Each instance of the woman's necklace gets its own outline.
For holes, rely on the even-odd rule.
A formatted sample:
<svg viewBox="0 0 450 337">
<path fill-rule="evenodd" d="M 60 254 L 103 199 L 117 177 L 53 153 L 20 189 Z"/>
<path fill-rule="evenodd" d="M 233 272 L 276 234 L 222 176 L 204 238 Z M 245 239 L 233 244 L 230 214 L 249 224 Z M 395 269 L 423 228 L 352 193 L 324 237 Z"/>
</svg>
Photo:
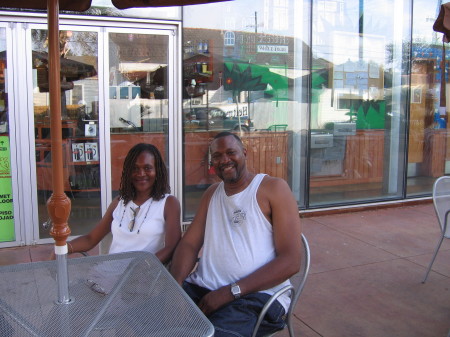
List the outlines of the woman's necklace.
<svg viewBox="0 0 450 337">
<path fill-rule="evenodd" d="M 133 214 L 133 218 L 131 221 L 129 226 L 130 232 L 132 232 L 135 226 L 134 225 L 137 219 L 136 218 L 141 206 L 139 206 L 133 209 L 130 205 L 130 210 L 131 210 Z M 149 206 L 148 207 L 144 217 L 138 228 L 137 233 L 138 235 L 140 232 L 140 230 L 147 217 L 149 213 L 149 211 L 153 203 L 153 198 L 151 198 L 151 201 Z M 127 207 L 124 207 L 124 209 L 119 226 L 120 228 L 122 225 L 123 220 Z"/>
</svg>

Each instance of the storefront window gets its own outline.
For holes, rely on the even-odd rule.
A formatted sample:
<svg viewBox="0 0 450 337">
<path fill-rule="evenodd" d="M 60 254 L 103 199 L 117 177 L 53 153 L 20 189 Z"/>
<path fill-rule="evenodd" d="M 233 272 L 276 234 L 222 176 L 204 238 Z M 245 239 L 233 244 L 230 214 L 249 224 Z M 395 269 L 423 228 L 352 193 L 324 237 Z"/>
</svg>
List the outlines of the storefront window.
<svg viewBox="0 0 450 337">
<path fill-rule="evenodd" d="M 383 199 L 400 198 L 403 193 L 403 181 L 406 126 L 405 117 L 407 109 L 408 73 L 409 47 L 407 30 L 410 10 L 407 1 L 389 0 L 381 2 L 371 0 L 331 1 L 315 0 L 313 4 L 311 106 L 309 160 L 309 203 L 310 207 Z"/>
<path fill-rule="evenodd" d="M 169 86 L 167 78 L 169 51 L 168 53 L 169 39 L 168 35 L 151 34 L 151 30 L 145 33 L 137 33 L 131 30 L 125 30 L 121 32 L 115 31 L 109 32 L 109 95 L 108 100 L 109 108 L 111 155 L 111 180 L 113 196 L 117 195 L 120 185 L 124 160 L 129 150 L 138 143 L 149 143 L 157 146 L 168 166 L 169 106 L 168 92 Z"/>
<path fill-rule="evenodd" d="M 440 1 L 428 1 L 420 0 L 414 2 L 414 8 L 412 46 L 411 89 L 409 131 L 409 138 L 407 184 L 407 196 L 430 195 L 435 178 L 450 173 L 450 139 L 448 133 L 448 116 L 450 103 L 448 79 L 448 70 L 450 62 L 450 50 L 447 42 L 443 47 L 442 38 L 444 34 L 433 31 L 433 25 L 439 13 L 440 7 Z M 445 66 L 442 65 L 445 58 Z"/>
<path fill-rule="evenodd" d="M 247 148 L 247 164 L 254 173 L 260 172 L 285 179 L 291 186 L 301 208 L 305 199 L 300 188 L 305 170 L 304 150 L 306 142 L 307 116 L 307 94 L 308 73 L 307 69 L 309 50 L 303 41 L 308 37 L 308 27 L 303 27 L 303 5 L 301 1 L 273 0 L 267 1 L 237 0 L 232 2 L 219 3 L 212 5 L 189 7 L 184 8 L 183 51 L 183 79 L 184 163 L 184 217 L 186 221 L 194 215 L 200 198 L 205 189 L 217 179 L 211 168 L 208 146 L 213 136 L 221 131 L 233 131 L 241 136 Z"/>
<path fill-rule="evenodd" d="M 207 6 L 199 6 L 195 10 L 185 9 L 183 38 L 184 95 L 185 195 L 185 218 L 194 214 L 198 197 L 215 178 L 210 169 L 207 144 L 217 131 L 234 129 L 240 131 L 251 150 L 247 161 L 252 170 L 280 177 L 289 182 L 300 207 L 313 208 L 328 205 L 355 203 L 371 200 L 402 198 L 404 191 L 406 128 L 410 44 L 405 42 L 409 40 L 410 14 L 409 2 L 401 0 L 387 0 L 382 4 L 374 0 L 332 1 L 237 1 L 215 5 L 215 12 L 209 11 Z M 246 128 L 239 126 L 243 121 L 230 125 L 239 116 L 252 121 Z M 199 18 L 211 17 L 211 13 L 218 13 L 210 23 Z M 217 110 L 222 110 L 223 117 L 217 120 Z"/>
<path fill-rule="evenodd" d="M 448 135 L 450 46 L 442 43 L 442 33 L 432 31 L 442 3 L 436 0 L 238 0 L 184 7 L 119 10 L 101 0 L 97 0 L 84 15 L 118 18 L 117 25 L 109 20 L 83 22 L 83 17 L 63 16 L 60 37 L 64 190 L 73 203 L 69 222 L 73 236 L 87 233 L 101 217 L 101 212 L 118 192 L 123 161 L 129 149 L 137 142 L 151 142 L 160 149 L 170 169 L 172 191 L 183 203 L 183 221 L 191 221 L 203 192 L 217 179 L 210 165 L 209 144 L 218 131 L 233 131 L 241 136 L 247 148 L 249 170 L 286 179 L 301 209 L 307 209 L 428 196 L 437 177 L 450 173 L 450 139 Z M 29 14 L 11 25 L 8 18 L 0 27 L 0 221 L 0 242 L 34 242 L 49 239 L 48 230 L 41 225 L 48 220 L 46 204 L 52 190 L 51 146 L 46 25 Z M 14 225 L 13 193 L 29 196 L 14 204 L 16 211 L 31 202 L 25 213 L 17 211 Z M 29 171 L 30 148 L 36 159 L 36 176 Z M 182 78 L 178 81 L 178 57 L 182 56 Z M 178 27 L 182 27 L 181 56 L 178 44 Z M 131 17 L 152 18 L 148 22 L 125 19 Z M 156 24 L 158 19 L 173 20 L 174 24 Z M 34 125 L 29 128 L 29 113 L 34 115 Z M 181 173 L 183 194 L 179 195 Z M 178 149 L 181 135 L 184 149 Z M 35 147 L 28 144 L 34 137 Z M 178 134 L 182 120 L 182 135 Z M 181 156 L 183 167 L 178 166 Z"/>
</svg>

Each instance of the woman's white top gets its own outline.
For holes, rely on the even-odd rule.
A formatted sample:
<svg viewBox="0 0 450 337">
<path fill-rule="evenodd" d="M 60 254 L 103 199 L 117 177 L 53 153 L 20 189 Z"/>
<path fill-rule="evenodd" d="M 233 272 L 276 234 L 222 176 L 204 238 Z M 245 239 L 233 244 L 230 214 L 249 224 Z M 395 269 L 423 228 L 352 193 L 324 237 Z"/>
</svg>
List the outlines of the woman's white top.
<svg viewBox="0 0 450 337">
<path fill-rule="evenodd" d="M 139 207 L 133 201 L 129 201 L 125 206 L 123 200 L 120 200 L 116 208 L 113 212 L 113 221 L 111 225 L 112 241 L 109 253 L 118 253 L 132 251 L 147 251 L 152 253 L 156 253 L 164 247 L 165 243 L 165 227 L 164 210 L 166 201 L 169 194 L 165 194 L 163 198 L 158 201 L 153 200 L 153 198 L 148 199 L 145 203 L 140 206 L 134 221 L 134 228 L 130 232 L 129 225 L 134 218 L 133 211 Z"/>
</svg>

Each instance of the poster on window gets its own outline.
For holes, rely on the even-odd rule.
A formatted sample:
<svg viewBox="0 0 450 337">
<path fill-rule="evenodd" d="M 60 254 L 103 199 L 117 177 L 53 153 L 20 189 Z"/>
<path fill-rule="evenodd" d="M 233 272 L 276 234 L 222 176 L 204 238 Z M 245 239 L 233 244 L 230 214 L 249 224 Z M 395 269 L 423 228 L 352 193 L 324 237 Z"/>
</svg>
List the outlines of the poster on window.
<svg viewBox="0 0 450 337">
<path fill-rule="evenodd" d="M 86 143 L 84 144 L 85 148 L 85 157 L 86 161 L 98 161 L 98 146 L 96 142 L 92 142 L 94 143 Z"/>
<path fill-rule="evenodd" d="M 80 162 L 85 161 L 85 150 L 84 143 L 73 143 L 72 146 L 72 158 L 73 162 Z"/>
<path fill-rule="evenodd" d="M 422 89 L 419 87 L 412 87 L 411 102 L 411 103 L 416 104 L 420 104 L 422 101 Z"/>
<path fill-rule="evenodd" d="M 14 215 L 12 191 L 12 183 L 10 166 L 10 151 L 9 136 L 0 136 L 0 242 L 7 242 L 15 240 L 14 221 Z"/>
</svg>

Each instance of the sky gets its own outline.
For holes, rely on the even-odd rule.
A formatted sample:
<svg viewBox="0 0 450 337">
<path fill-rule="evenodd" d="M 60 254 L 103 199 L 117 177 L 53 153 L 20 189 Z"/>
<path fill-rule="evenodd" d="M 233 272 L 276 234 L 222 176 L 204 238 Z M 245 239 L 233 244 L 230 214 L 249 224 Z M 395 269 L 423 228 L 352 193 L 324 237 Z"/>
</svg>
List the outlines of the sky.
<svg viewBox="0 0 450 337">
<path fill-rule="evenodd" d="M 246 0 L 236 0 L 206 5 L 194 6 L 187 6 L 184 12 L 183 23 L 185 27 L 207 28 L 214 29 L 226 29 L 250 31 L 254 31 L 254 16 L 255 10 L 258 14 L 258 20 L 260 24 L 258 28 L 259 32 L 273 33 L 277 34 L 294 36 L 293 28 L 293 24 L 290 24 L 290 31 L 279 32 L 265 31 L 262 25 L 264 18 L 264 1 Z M 432 25 L 439 12 L 441 0 L 414 0 L 414 34 L 419 36 L 425 36 L 428 41 L 433 37 Z M 387 18 L 392 21 L 393 11 L 394 4 L 402 1 L 402 0 L 365 0 L 363 4 L 366 17 L 381 21 Z M 359 13 L 360 0 L 345 0 L 345 17 L 351 19 L 347 21 L 353 26 L 349 31 L 353 31 L 357 25 L 357 20 Z M 310 0 L 289 0 L 292 4 L 294 1 L 296 5 L 303 3 L 308 4 Z M 288 19 L 290 23 L 294 22 L 294 11 L 290 11 Z M 410 0 L 403 0 L 403 4 L 404 11 L 408 10 L 407 6 L 410 4 Z M 234 24 L 234 27 L 226 27 Z M 211 13 L 220 13 L 216 15 Z M 382 23 L 379 27 L 383 27 Z"/>
<path fill-rule="evenodd" d="M 441 2 L 440 0 L 414 0 L 414 9 L 413 13 L 414 17 L 413 22 L 413 36 L 416 38 L 423 36 L 427 42 L 431 42 L 436 35 L 435 35 L 432 27 L 439 13 L 440 6 Z M 441 41 L 442 34 L 438 32 L 439 41 Z M 444 1 L 441 3 L 445 3 L 448 1 Z"/>
<path fill-rule="evenodd" d="M 246 0 L 239 0 L 235 1 L 228 1 L 204 5 L 186 6 L 184 13 L 183 21 L 184 27 L 190 27 L 216 29 L 222 29 L 255 32 L 255 12 L 257 12 L 258 32 L 273 33 L 284 35 L 293 35 L 293 32 L 283 31 L 267 31 L 262 27 L 264 18 L 264 1 Z M 291 22 L 293 13 L 288 13 L 291 17 L 287 19 Z M 214 12 L 218 14 L 212 14 L 212 8 Z M 291 2 L 295 0 L 288 0 Z"/>
</svg>

